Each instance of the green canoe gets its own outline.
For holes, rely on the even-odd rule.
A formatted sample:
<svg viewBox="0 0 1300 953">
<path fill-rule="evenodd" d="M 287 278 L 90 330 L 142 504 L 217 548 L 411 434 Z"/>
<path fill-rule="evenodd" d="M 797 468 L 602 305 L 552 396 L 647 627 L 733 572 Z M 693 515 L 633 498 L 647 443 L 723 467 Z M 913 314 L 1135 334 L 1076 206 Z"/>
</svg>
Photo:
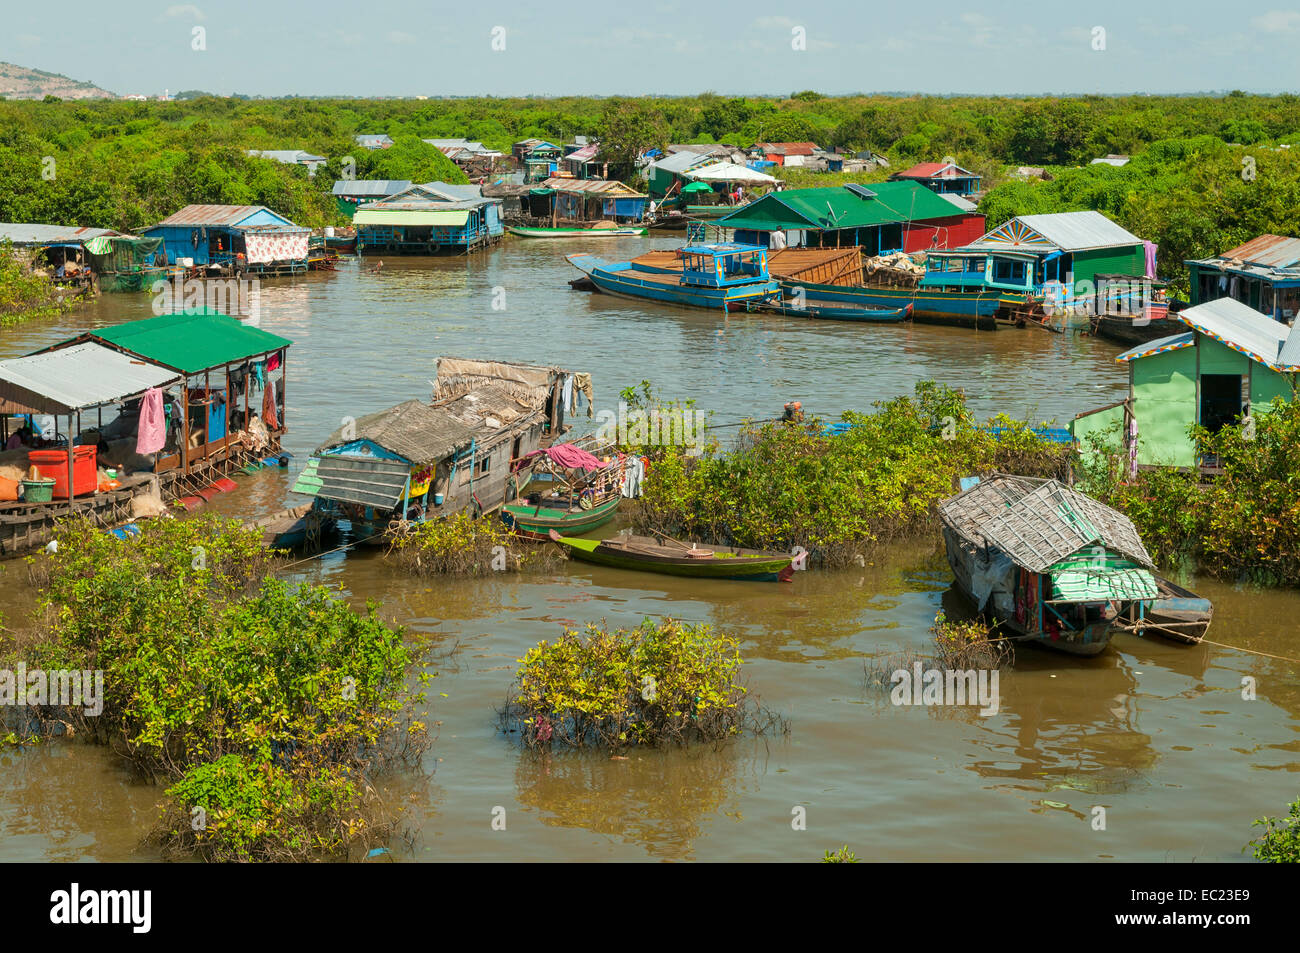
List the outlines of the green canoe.
<svg viewBox="0 0 1300 953">
<path fill-rule="evenodd" d="M 571 238 L 575 237 L 590 238 L 632 237 L 647 235 L 646 227 L 633 226 L 596 229 L 592 228 L 534 227 L 507 226 L 508 231 L 517 236 L 527 238 Z"/>
<path fill-rule="evenodd" d="M 538 506 L 526 503 L 507 504 L 502 510 L 502 518 L 517 534 L 525 538 L 546 541 L 550 530 L 555 529 L 566 535 L 579 535 L 590 532 L 610 521 L 616 512 L 623 497 L 615 496 L 588 509 Z"/>
<path fill-rule="evenodd" d="M 793 574 L 791 556 L 754 550 L 705 547 L 690 547 L 674 543 L 659 543 L 649 537 L 623 536 L 605 540 L 593 540 L 568 538 L 551 529 L 549 538 L 564 547 L 570 556 L 580 560 L 620 568 L 699 578 L 752 580 L 757 581 L 788 581 Z"/>
</svg>

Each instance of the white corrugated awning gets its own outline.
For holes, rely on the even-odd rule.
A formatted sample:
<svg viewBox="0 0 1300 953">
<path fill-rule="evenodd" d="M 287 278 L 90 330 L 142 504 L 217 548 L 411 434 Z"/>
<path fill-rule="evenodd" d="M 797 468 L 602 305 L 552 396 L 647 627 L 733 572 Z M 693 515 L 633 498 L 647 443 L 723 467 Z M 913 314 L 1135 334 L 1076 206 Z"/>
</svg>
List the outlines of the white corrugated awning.
<svg viewBox="0 0 1300 953">
<path fill-rule="evenodd" d="M 10 413 L 66 414 L 78 410 L 117 402 L 134 397 L 152 388 L 168 386 L 181 380 L 177 372 L 136 358 L 96 343 L 85 343 L 0 362 L 0 409 Z"/>
<path fill-rule="evenodd" d="M 465 226 L 469 216 L 469 210 L 405 210 L 376 208 L 368 209 L 363 207 L 357 210 L 352 220 L 354 225 L 396 225 Z"/>
</svg>

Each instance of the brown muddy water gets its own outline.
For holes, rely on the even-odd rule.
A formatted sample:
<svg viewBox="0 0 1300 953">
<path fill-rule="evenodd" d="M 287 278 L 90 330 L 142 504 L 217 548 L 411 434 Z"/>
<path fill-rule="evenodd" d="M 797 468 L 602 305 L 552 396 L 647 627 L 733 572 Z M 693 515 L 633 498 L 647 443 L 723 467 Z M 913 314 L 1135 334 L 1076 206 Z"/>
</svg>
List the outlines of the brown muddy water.
<svg viewBox="0 0 1300 953">
<path fill-rule="evenodd" d="M 426 762 L 429 778 L 391 778 L 389 794 L 410 799 L 405 841 L 393 845 L 398 860 L 814 860 L 845 843 L 863 860 L 1235 861 L 1260 815 L 1281 813 L 1300 792 L 1300 665 L 1213 645 L 1190 647 L 1120 635 L 1101 657 L 1085 661 L 1026 646 L 1000 681 L 1001 711 L 983 718 L 973 710 L 893 707 L 887 693 L 866 687 L 864 665 L 907 650 L 928 652 L 928 628 L 936 610 L 963 611 L 938 546 L 923 543 L 893 548 L 874 564 L 840 573 L 802 572 L 791 585 L 690 581 L 571 563 L 553 576 L 417 581 L 396 573 L 375 552 L 333 553 L 294 572 L 339 587 L 350 600 L 380 599 L 389 618 L 435 638 L 441 652 L 427 718 L 441 723 Z M 788 399 L 826 416 L 910 391 L 915 381 L 932 377 L 966 389 L 976 411 L 1058 421 L 1123 396 L 1125 376 L 1107 342 L 1034 330 L 985 332 L 917 326 L 883 327 L 690 311 L 569 291 L 571 243 L 515 241 L 474 260 L 388 260 L 377 275 L 349 261 L 340 272 L 263 285 L 261 326 L 291 338 L 287 391 L 291 468 L 238 478 L 239 489 L 212 504 L 224 513 L 252 517 L 288 504 L 291 477 L 307 454 L 341 420 L 426 394 L 441 354 L 552 363 L 593 373 L 598 408 L 614 407 L 620 389 L 649 378 L 663 398 L 693 399 L 719 423 L 775 414 Z M 714 748 L 631 752 L 626 761 L 592 753 L 529 754 L 498 731 L 495 716 L 522 653 L 566 624 L 601 621 L 616 627 L 663 615 L 713 623 L 741 636 L 749 685 L 765 704 L 791 718 L 790 735 Z M 104 749 L 62 743 L 0 755 L 0 860 L 147 861 L 157 857 L 140 843 L 157 816 L 160 789 L 136 783 Z M 1269 654 L 1300 658 L 1300 596 L 1191 579 L 1215 604 L 1214 641 Z M 150 315 L 148 296 L 107 295 L 75 314 L 0 332 L 0 357 L 24 353 L 81 329 Z M 21 562 L 5 564 L 0 604 L 9 625 L 20 624 L 31 603 Z M 675 239 L 606 240 L 600 252 L 615 259 L 678 243 Z M 1241 698 L 1245 676 L 1257 679 L 1258 700 Z M 806 811 L 806 830 L 791 826 L 796 806 Z M 1092 827 L 1096 807 L 1105 807 L 1105 830 Z M 505 809 L 505 831 L 491 826 L 497 808 Z"/>
</svg>

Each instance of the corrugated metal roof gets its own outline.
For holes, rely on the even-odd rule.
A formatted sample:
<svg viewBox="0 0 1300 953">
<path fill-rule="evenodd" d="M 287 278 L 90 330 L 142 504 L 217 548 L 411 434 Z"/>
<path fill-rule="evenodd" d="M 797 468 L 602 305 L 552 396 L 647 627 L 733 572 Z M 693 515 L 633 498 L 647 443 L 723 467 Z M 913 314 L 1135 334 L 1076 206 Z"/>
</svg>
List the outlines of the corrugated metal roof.
<svg viewBox="0 0 1300 953">
<path fill-rule="evenodd" d="M 474 184 L 451 184 L 439 181 L 421 184 L 420 188 L 442 195 L 447 201 L 459 202 L 479 200 L 483 198 L 481 186 Z"/>
<path fill-rule="evenodd" d="M 541 183 L 541 187 L 554 189 L 559 192 L 608 194 L 612 196 L 623 197 L 645 197 L 640 193 L 618 180 L 605 180 L 589 179 L 585 180 L 551 177 Z"/>
<path fill-rule="evenodd" d="M 1142 245 L 1142 240 L 1096 210 L 1018 216 L 1014 221 L 1021 223 L 1036 232 L 1049 242 L 1064 251 L 1070 252 L 1117 246 Z M 973 248 L 1001 248 L 1018 247 L 1020 243 L 1014 243 L 999 239 L 991 239 L 988 234 L 967 247 Z"/>
<path fill-rule="evenodd" d="M 85 336 L 131 352 L 150 361 L 188 373 L 193 373 L 281 350 L 293 344 L 290 340 L 245 323 L 233 317 L 204 309 L 182 313 L 161 315 L 86 332 Z"/>
<path fill-rule="evenodd" d="M 841 229 L 867 227 L 889 223 L 927 221 L 951 218 L 960 214 L 952 205 L 921 184 L 913 181 L 872 183 L 873 198 L 864 197 L 845 187 L 792 189 L 773 192 L 716 220 L 720 227 L 766 231 L 777 229 Z"/>
<path fill-rule="evenodd" d="M 308 162 L 327 162 L 326 157 L 316 155 L 300 150 L 248 150 L 247 154 L 252 157 L 260 157 L 274 160 L 287 164 L 296 164 Z"/>
<path fill-rule="evenodd" d="M 90 342 L 0 362 L 0 400 L 24 406 L 37 413 L 60 414 L 124 400 L 152 388 L 170 385 L 180 379 L 177 372 L 130 356 L 100 344 Z"/>
<path fill-rule="evenodd" d="M 8 240 L 16 245 L 37 245 L 64 242 L 80 242 L 103 236 L 117 237 L 125 234 L 111 229 L 43 224 L 13 223 L 0 223 L 0 240 Z"/>
<path fill-rule="evenodd" d="M 266 211 L 280 218 L 284 218 L 262 206 L 236 205 L 194 205 L 186 206 L 156 224 L 160 226 L 233 226 L 259 211 Z"/>
<path fill-rule="evenodd" d="M 1195 341 L 1195 332 L 1188 331 L 1143 343 L 1117 356 L 1115 360 L 1119 362 L 1128 362 L 1136 358 L 1145 357 L 1194 345 Z"/>
<path fill-rule="evenodd" d="M 412 184 L 410 180 L 336 180 L 331 194 L 347 196 L 388 196 L 395 195 L 410 188 Z"/>
<path fill-rule="evenodd" d="M 1270 234 L 1264 234 L 1207 261 L 1238 261 L 1278 269 L 1290 269 L 1300 265 L 1300 239 Z"/>
<path fill-rule="evenodd" d="M 1293 331 L 1287 326 L 1232 298 L 1222 298 L 1180 311 L 1175 315 L 1190 327 L 1276 370 L 1300 370 L 1300 360 L 1286 365 L 1282 360 L 1282 351 Z M 1288 351 L 1289 356 L 1300 350 L 1300 343 L 1295 343 Z"/>
<path fill-rule="evenodd" d="M 564 157 L 567 160 L 571 160 L 579 162 L 584 162 L 595 158 L 599 152 L 599 146 L 594 144 L 585 146 L 576 150 Z"/>
<path fill-rule="evenodd" d="M 761 142 L 755 144 L 754 149 L 759 149 L 768 154 L 779 154 L 788 156 L 799 155 L 811 155 L 818 146 L 813 142 L 807 141 L 803 142 Z"/>
<path fill-rule="evenodd" d="M 949 202 L 958 209 L 964 212 L 974 212 L 978 208 L 977 204 L 970 201 L 959 195 L 950 193 L 937 193 L 939 197 Z"/>
<path fill-rule="evenodd" d="M 681 173 L 698 166 L 709 164 L 714 161 L 711 157 L 692 152 L 683 152 L 670 155 L 662 159 L 657 160 L 652 164 L 652 168 L 672 173 Z"/>
<path fill-rule="evenodd" d="M 974 177 L 974 174 L 952 163 L 936 162 L 920 163 L 906 170 L 895 173 L 895 178 L 912 178 L 916 179 L 941 177 L 943 178 Z"/>
</svg>

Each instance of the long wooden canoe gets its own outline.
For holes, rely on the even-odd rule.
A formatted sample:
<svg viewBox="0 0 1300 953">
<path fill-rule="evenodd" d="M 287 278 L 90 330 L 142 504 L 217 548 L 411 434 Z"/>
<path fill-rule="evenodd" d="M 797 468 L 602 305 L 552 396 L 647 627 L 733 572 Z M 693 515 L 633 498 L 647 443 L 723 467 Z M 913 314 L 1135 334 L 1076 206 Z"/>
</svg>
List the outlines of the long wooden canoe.
<svg viewBox="0 0 1300 953">
<path fill-rule="evenodd" d="M 613 228 L 579 228 L 506 226 L 509 232 L 519 237 L 536 239 L 551 238 L 602 238 L 643 236 L 647 234 L 647 227 L 629 226 Z"/>
<path fill-rule="evenodd" d="M 793 574 L 792 556 L 755 550 L 723 547 L 687 547 L 680 544 L 660 543 L 648 537 L 622 536 L 600 541 L 564 537 L 552 529 L 549 534 L 551 540 L 565 547 L 571 557 L 584 561 L 619 568 L 698 578 L 762 581 L 789 581 Z"/>
</svg>

